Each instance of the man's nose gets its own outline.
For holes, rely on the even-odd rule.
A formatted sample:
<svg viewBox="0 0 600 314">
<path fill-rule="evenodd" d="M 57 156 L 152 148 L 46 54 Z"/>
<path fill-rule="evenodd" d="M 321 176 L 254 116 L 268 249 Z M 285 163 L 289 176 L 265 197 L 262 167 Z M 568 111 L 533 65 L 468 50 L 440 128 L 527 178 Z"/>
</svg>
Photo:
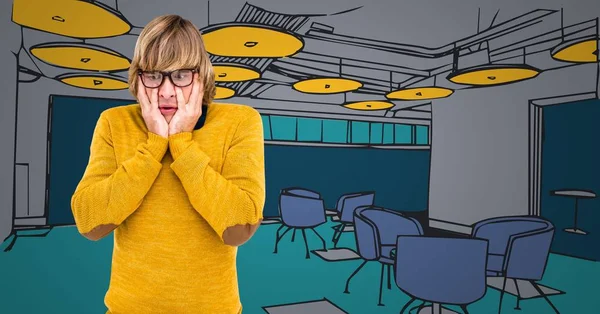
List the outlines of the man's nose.
<svg viewBox="0 0 600 314">
<path fill-rule="evenodd" d="M 163 98 L 170 98 L 175 96 L 176 94 L 175 87 L 172 83 L 168 77 L 167 77 L 159 88 L 159 96 Z"/>
</svg>

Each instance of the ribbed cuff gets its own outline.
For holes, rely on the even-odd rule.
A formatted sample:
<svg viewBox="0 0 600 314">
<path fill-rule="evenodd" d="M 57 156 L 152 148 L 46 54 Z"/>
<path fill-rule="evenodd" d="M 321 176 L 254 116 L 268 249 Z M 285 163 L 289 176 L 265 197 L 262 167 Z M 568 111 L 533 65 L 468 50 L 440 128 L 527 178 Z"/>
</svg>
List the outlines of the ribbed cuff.
<svg viewBox="0 0 600 314">
<path fill-rule="evenodd" d="M 148 139 L 146 145 L 148 150 L 156 160 L 160 162 L 164 156 L 168 148 L 168 139 L 161 136 L 152 132 L 148 132 Z"/>
<path fill-rule="evenodd" d="M 168 140 L 169 142 L 169 148 L 174 160 L 175 160 L 193 143 L 192 136 L 192 132 L 183 132 L 171 135 L 170 135 Z"/>
</svg>

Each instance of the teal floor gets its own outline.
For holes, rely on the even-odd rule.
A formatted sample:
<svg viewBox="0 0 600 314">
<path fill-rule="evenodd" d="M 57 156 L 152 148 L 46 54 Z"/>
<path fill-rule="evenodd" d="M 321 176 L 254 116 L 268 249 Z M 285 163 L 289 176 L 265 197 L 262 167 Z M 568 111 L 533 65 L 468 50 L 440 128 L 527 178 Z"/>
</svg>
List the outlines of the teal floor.
<svg viewBox="0 0 600 314">
<path fill-rule="evenodd" d="M 377 306 L 380 268 L 376 263 L 368 264 L 354 278 L 350 287 L 351 294 L 343 294 L 345 280 L 362 261 L 357 260 L 333 263 L 325 261 L 313 255 L 307 261 L 301 233 L 296 233 L 296 242 L 291 242 L 291 231 L 280 243 L 278 254 L 273 254 L 275 233 L 279 225 L 262 225 L 254 238 L 239 250 L 238 258 L 240 289 L 245 314 L 265 313 L 263 306 L 310 301 L 326 298 L 350 314 L 398 313 L 408 298 L 394 285 L 391 290 L 384 289 L 383 297 L 384 307 Z M 79 235 L 74 227 L 62 227 L 53 229 L 46 238 L 19 238 L 11 252 L 0 252 L 0 301 L 0 313 L 105 313 L 103 301 L 108 282 L 112 247 L 112 236 L 97 242 L 89 241 Z M 551 255 L 542 284 L 566 291 L 564 295 L 553 296 L 552 300 L 562 313 L 599 313 L 598 284 L 600 280 L 600 263 L 581 260 L 558 255 Z M 553 313 L 544 299 L 534 299 L 521 302 L 521 311 L 514 310 L 516 299 L 509 294 L 504 300 L 502 313 Z M 497 313 L 499 292 L 490 288 L 481 300 L 469 307 L 470 313 Z M 330 240 L 332 234 L 331 225 L 324 225 L 316 229 L 326 240 Z M 340 245 L 354 247 L 354 239 L 350 232 L 341 237 Z M 306 232 L 310 248 L 317 248 L 321 241 L 311 232 Z"/>
</svg>

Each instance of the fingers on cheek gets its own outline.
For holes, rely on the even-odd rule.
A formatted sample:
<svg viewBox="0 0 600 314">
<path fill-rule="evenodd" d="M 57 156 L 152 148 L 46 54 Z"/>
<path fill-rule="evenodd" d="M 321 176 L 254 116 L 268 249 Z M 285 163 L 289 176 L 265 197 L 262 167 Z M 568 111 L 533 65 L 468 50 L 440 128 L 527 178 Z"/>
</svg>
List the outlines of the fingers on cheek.
<svg viewBox="0 0 600 314">
<path fill-rule="evenodd" d="M 179 102 L 183 102 L 183 95 L 181 89 L 178 87 L 176 87 L 176 93 L 177 99 Z"/>
</svg>

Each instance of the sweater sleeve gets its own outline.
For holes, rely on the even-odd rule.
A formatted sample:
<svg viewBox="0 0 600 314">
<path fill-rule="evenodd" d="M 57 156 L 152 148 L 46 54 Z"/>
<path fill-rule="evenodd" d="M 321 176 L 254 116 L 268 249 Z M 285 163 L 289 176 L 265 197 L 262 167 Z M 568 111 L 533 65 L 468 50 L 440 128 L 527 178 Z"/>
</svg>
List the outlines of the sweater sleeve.
<svg viewBox="0 0 600 314">
<path fill-rule="evenodd" d="M 223 234 L 226 229 L 237 225 L 256 224 L 263 218 L 263 210 L 265 199 L 264 139 L 262 121 L 259 113 L 252 109 L 250 114 L 239 124 L 226 154 L 221 174 L 209 165 L 210 158 L 192 138 L 192 132 L 184 132 L 172 135 L 169 139 L 170 150 L 174 160 L 171 167 L 182 183 L 193 207 L 209 224 L 223 241 Z"/>
<path fill-rule="evenodd" d="M 168 147 L 168 139 L 148 131 L 147 141 L 138 144 L 134 155 L 119 166 L 116 159 L 110 125 L 103 111 L 96 125 L 91 141 L 89 161 L 82 178 L 72 196 L 71 201 L 71 209 L 79 232 L 85 234 L 97 227 L 108 224 L 119 225 L 138 208 L 158 175 L 162 167 L 161 161 Z"/>
</svg>

